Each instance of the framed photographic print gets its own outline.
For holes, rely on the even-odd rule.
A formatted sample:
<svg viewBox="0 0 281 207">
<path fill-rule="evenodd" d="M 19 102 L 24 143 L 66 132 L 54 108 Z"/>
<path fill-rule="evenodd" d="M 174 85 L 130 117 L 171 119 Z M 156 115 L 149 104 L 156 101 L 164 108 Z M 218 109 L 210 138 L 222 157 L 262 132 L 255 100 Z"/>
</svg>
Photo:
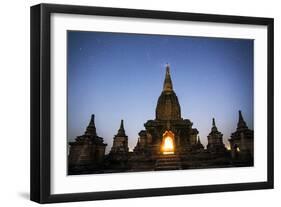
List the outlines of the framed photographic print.
<svg viewBox="0 0 281 207">
<path fill-rule="evenodd" d="M 94 200 L 216 192 L 273 188 L 273 19 L 267 18 L 218 15 L 110 8 L 46 4 L 41 4 L 31 7 L 31 200 L 42 203 Z"/>
</svg>

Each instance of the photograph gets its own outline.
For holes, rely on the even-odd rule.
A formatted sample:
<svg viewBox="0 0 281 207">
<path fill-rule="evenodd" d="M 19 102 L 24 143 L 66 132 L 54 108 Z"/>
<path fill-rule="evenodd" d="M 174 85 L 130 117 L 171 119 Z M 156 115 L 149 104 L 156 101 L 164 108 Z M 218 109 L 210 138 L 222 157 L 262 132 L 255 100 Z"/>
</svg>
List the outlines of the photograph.
<svg viewBox="0 0 281 207">
<path fill-rule="evenodd" d="M 37 207 L 41 204 L 52 207 L 174 207 L 211 207 L 264 206 L 281 202 L 281 165 L 278 160 L 281 156 L 281 129 L 278 125 L 281 121 L 281 57 L 281 23 L 280 2 L 235 0 L 231 1 L 216 0 L 212 1 L 134 1 L 130 0 L 86 1 L 38 0 L 16 1 L 2 1 L 1 66 L 1 144 L 1 192 L 0 207 Z"/>
<path fill-rule="evenodd" d="M 30 7 L 30 85 L 30 117 L 30 200 L 40 203 L 50 203 L 147 197 L 257 190 L 274 189 L 274 18 L 255 15 L 234 15 L 228 12 L 211 13 L 186 11 L 160 10 L 119 7 L 55 4 L 38 4 Z"/>
<path fill-rule="evenodd" d="M 67 175 L 148 172 L 159 173 L 158 171 L 254 167 L 254 39 L 222 38 L 199 36 L 187 36 L 89 31 L 67 30 L 67 127 Z"/>
</svg>

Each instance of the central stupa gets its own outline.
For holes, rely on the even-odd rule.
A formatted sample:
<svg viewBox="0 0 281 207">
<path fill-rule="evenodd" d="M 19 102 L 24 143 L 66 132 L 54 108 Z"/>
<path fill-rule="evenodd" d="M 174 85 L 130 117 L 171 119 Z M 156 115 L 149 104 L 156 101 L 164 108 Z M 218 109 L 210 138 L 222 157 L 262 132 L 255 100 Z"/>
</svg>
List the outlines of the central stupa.
<svg viewBox="0 0 281 207">
<path fill-rule="evenodd" d="M 173 89 L 173 86 L 170 74 L 170 67 L 167 63 L 166 69 L 166 73 L 164 82 L 163 86 L 163 90 L 159 98 L 158 99 L 156 110 L 156 119 L 159 120 L 180 120 L 181 118 L 181 114 L 180 105 L 177 97 L 176 94 Z"/>
<path fill-rule="evenodd" d="M 167 63 L 166 68 L 165 78 L 164 80 L 163 89 L 160 96 L 159 96 L 156 108 L 156 116 L 154 120 L 149 120 L 144 124 L 145 130 L 143 130 L 139 133 L 139 137 L 137 145 L 134 150 L 135 153 L 145 154 L 149 154 L 153 156 L 157 156 L 163 154 L 162 149 L 165 142 L 164 135 L 168 132 L 174 135 L 172 140 L 173 146 L 173 153 L 178 155 L 183 154 L 189 153 L 193 151 L 198 151 L 198 144 L 199 142 L 197 136 L 199 131 L 195 128 L 192 128 L 193 123 L 188 119 L 183 119 L 181 116 L 181 109 L 178 98 L 173 88 L 173 86 L 170 71 L 170 67 Z M 203 149 L 203 147 L 199 149 Z"/>
</svg>

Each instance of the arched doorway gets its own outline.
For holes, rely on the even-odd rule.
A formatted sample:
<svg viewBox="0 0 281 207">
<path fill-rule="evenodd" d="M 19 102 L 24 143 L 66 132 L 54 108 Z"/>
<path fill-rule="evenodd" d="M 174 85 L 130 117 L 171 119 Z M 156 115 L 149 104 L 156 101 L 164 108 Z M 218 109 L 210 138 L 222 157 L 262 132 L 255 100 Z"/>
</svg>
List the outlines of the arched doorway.
<svg viewBox="0 0 281 207">
<path fill-rule="evenodd" d="M 175 150 L 174 133 L 171 131 L 165 131 L 162 137 L 161 152 L 164 154 L 174 154 Z"/>
</svg>

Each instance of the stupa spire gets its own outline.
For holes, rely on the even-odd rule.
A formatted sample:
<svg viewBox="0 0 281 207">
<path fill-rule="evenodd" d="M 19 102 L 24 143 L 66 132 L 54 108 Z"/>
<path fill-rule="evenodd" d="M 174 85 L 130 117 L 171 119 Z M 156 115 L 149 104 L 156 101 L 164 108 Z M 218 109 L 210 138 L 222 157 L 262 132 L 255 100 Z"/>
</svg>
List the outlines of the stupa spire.
<svg viewBox="0 0 281 207">
<path fill-rule="evenodd" d="M 120 127 L 118 131 L 117 136 L 126 136 L 124 126 L 124 122 L 122 119 L 121 122 Z"/>
<path fill-rule="evenodd" d="M 125 133 L 124 124 L 123 120 L 121 120 L 120 127 L 117 133 L 114 137 L 113 144 L 111 149 L 110 154 L 119 153 L 127 153 L 129 149 L 128 148 L 128 138 L 126 134 Z"/>
<path fill-rule="evenodd" d="M 86 135 L 90 135 L 97 136 L 95 122 L 95 115 L 93 114 L 92 113 L 90 121 L 85 133 Z"/>
<path fill-rule="evenodd" d="M 173 89 L 172 82 L 170 74 L 170 67 L 167 63 L 166 67 L 166 71 L 165 78 L 163 86 L 163 89 L 160 96 L 159 96 L 156 109 L 156 119 L 159 120 L 177 120 L 181 119 L 181 115 L 180 106 L 177 96 Z"/>
<path fill-rule="evenodd" d="M 212 121 L 212 131 L 218 131 L 217 126 L 216 128 L 215 118 L 213 118 Z"/>
<path fill-rule="evenodd" d="M 167 62 L 166 67 L 166 71 L 164 83 L 163 87 L 163 91 L 166 92 L 173 91 L 173 87 L 171 78 L 170 73 L 170 66 Z"/>
<path fill-rule="evenodd" d="M 95 115 L 93 114 L 92 113 L 89 125 L 95 126 Z"/>
<path fill-rule="evenodd" d="M 245 121 L 244 122 L 244 118 L 243 118 L 241 110 L 239 110 L 239 120 L 237 125 L 237 129 L 246 128 L 248 128 Z"/>
</svg>

